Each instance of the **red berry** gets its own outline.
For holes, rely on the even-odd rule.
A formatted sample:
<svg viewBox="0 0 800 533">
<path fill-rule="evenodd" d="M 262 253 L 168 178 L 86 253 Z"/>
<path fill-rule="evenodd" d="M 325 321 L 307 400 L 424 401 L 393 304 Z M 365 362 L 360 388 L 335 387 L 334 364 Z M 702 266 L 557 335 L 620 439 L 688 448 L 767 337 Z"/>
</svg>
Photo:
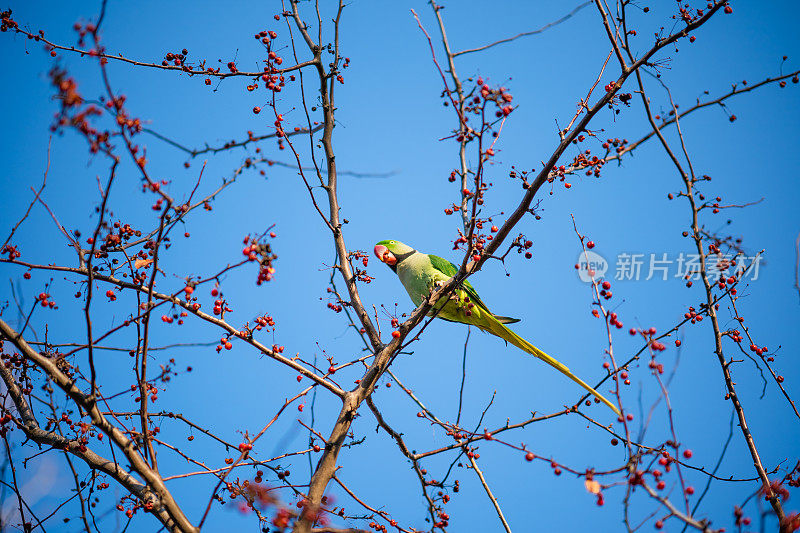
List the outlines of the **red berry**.
<svg viewBox="0 0 800 533">
<path fill-rule="evenodd" d="M 588 249 L 589 248 L 590 249 L 594 248 L 595 244 L 593 241 L 588 241 L 586 245 Z"/>
<path fill-rule="evenodd" d="M 399 338 L 401 334 L 400 333 L 400 332 L 396 330 L 392 332 L 392 337 L 395 338 Z"/>
<path fill-rule="evenodd" d="M 688 450 L 684 450 L 683 455 L 686 459 L 690 459 L 692 457 L 693 453 L 690 449 L 686 449 Z"/>
</svg>

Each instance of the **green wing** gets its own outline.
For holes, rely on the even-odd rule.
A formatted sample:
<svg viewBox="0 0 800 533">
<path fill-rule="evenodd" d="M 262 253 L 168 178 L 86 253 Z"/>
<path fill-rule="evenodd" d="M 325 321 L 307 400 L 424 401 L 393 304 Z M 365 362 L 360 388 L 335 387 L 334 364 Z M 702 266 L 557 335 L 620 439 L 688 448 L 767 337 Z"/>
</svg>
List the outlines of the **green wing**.
<svg viewBox="0 0 800 533">
<path fill-rule="evenodd" d="M 449 261 L 438 256 L 430 254 L 428 256 L 433 267 L 447 276 L 452 277 L 456 275 L 459 268 Z M 462 282 L 462 288 L 469 296 L 470 300 L 481 306 L 489 312 L 488 307 L 480 298 L 473 286 L 466 280 Z M 519 322 L 519 319 L 494 315 L 499 322 L 506 324 Z"/>
</svg>

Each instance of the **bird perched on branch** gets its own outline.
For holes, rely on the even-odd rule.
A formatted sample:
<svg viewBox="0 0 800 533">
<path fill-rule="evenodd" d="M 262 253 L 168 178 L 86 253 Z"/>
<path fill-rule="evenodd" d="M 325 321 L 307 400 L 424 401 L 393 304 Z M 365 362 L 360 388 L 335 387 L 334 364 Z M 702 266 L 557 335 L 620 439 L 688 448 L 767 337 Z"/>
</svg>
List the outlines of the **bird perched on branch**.
<svg viewBox="0 0 800 533">
<path fill-rule="evenodd" d="M 471 284 L 465 280 L 453 292 L 449 298 L 441 298 L 429 314 L 450 321 L 472 325 L 501 338 L 522 350 L 544 361 L 581 386 L 614 411 L 620 417 L 620 409 L 574 374 L 563 364 L 518 335 L 506 326 L 520 320 L 493 314 L 479 296 Z M 374 248 L 375 255 L 395 272 L 415 305 L 419 306 L 432 291 L 444 284 L 458 272 L 458 267 L 446 260 L 437 256 L 422 253 L 397 240 L 384 240 L 377 243 Z"/>
</svg>

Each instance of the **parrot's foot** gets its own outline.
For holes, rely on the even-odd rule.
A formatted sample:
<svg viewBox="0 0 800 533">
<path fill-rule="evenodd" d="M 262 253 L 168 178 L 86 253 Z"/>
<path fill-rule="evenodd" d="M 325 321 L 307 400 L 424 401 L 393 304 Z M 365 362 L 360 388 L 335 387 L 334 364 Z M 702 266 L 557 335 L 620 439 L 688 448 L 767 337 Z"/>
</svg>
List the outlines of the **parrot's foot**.
<svg viewBox="0 0 800 533">
<path fill-rule="evenodd" d="M 438 290 L 446 284 L 448 280 L 438 280 L 433 282 L 431 289 L 431 292 Z M 458 300 L 459 298 L 457 292 L 454 292 L 449 295 L 449 300 Z"/>
</svg>

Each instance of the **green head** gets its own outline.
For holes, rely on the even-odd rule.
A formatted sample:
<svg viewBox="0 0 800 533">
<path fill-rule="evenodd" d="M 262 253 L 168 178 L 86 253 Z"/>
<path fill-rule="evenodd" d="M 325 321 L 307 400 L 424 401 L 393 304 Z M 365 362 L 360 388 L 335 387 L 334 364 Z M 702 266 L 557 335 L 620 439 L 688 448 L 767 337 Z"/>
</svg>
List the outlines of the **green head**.
<svg viewBox="0 0 800 533">
<path fill-rule="evenodd" d="M 377 258 L 389 266 L 394 269 L 398 261 L 403 259 L 415 251 L 413 248 L 397 240 L 384 240 L 377 243 L 374 248 L 374 252 Z"/>
</svg>

